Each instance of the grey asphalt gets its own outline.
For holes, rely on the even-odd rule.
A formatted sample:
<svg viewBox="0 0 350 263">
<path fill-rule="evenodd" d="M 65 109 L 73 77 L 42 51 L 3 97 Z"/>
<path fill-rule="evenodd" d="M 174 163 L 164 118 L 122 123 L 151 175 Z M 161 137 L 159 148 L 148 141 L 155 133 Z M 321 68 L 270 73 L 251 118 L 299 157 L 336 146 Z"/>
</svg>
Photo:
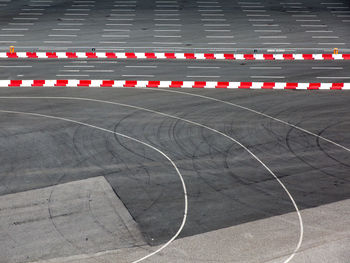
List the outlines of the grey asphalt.
<svg viewBox="0 0 350 263">
<path fill-rule="evenodd" d="M 235 51 L 250 52 L 254 49 L 276 52 L 285 50 L 289 52 L 301 51 L 324 52 L 330 52 L 335 47 L 345 51 L 350 51 L 350 37 L 349 33 L 350 17 L 350 9 L 349 2 L 343 0 L 334 2 L 313 0 L 295 2 L 261 1 L 234 1 L 228 0 L 206 1 L 169 1 L 165 2 L 149 0 L 115 1 L 108 0 L 83 2 L 75 1 L 52 0 L 44 2 L 28 1 L 4 1 L 0 9 L 0 50 L 7 50 L 9 45 L 14 45 L 19 50 L 75 50 L 110 50 L 143 51 L 147 50 L 188 51 Z"/>
<path fill-rule="evenodd" d="M 137 89 L 34 88 L 26 89 L 2 88 L 0 92 L 1 96 L 58 96 L 91 98 L 118 102 L 143 107 L 194 121 L 218 130 L 236 139 L 259 157 L 284 182 L 301 210 L 350 198 L 349 175 L 350 156 L 348 151 L 296 129 L 251 112 L 219 102 L 188 95 L 193 94 L 204 95 L 240 104 L 299 126 L 349 148 L 350 144 L 349 129 L 349 92 L 237 91 L 199 91 L 191 90 L 184 94 L 169 91 Z M 151 245 L 160 244 L 170 239 L 180 226 L 184 209 L 184 198 L 182 186 L 172 166 L 158 153 L 138 143 L 91 128 L 56 120 L 24 115 L 1 113 L 0 156 L 1 160 L 0 177 L 1 183 L 0 194 L 5 195 L 92 177 L 104 176 L 137 223 L 147 242 Z M 81 100 L 55 99 L 8 99 L 1 99 L 1 110 L 32 112 L 74 119 L 131 136 L 157 147 L 173 159 L 183 176 L 187 186 L 189 202 L 188 219 L 180 237 L 189 236 L 291 212 L 294 208 L 285 192 L 272 176 L 254 159 L 237 144 L 217 133 L 184 121 L 141 110 L 121 106 Z"/>
<path fill-rule="evenodd" d="M 350 62 L 346 61 L 246 61 L 175 61 L 121 60 L 10 60 L 0 60 L 0 79 L 121 79 L 152 80 L 177 80 L 222 81 L 233 81 L 298 82 L 350 82 Z"/>
</svg>

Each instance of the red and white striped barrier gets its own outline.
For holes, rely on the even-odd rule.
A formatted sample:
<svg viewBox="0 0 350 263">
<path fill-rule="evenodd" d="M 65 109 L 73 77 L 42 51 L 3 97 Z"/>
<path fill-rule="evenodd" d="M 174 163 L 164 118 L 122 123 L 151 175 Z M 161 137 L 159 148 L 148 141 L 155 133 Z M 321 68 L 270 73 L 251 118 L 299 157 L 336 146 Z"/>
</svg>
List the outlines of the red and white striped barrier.
<svg viewBox="0 0 350 263">
<path fill-rule="evenodd" d="M 153 80 L 149 81 L 133 80 L 64 80 L 0 80 L 0 87 L 117 87 L 153 88 L 216 88 L 239 89 L 272 89 L 311 90 L 350 90 L 350 83 L 303 83 L 281 82 L 232 82 L 198 81 L 157 81 Z"/>
<path fill-rule="evenodd" d="M 230 54 L 208 53 L 157 53 L 147 52 L 137 53 L 127 52 L 123 53 L 105 52 L 35 52 L 18 52 L 12 53 L 0 52 L 0 59 L 23 59 L 27 58 L 32 59 L 164 59 L 201 60 L 350 60 L 350 54 Z"/>
</svg>

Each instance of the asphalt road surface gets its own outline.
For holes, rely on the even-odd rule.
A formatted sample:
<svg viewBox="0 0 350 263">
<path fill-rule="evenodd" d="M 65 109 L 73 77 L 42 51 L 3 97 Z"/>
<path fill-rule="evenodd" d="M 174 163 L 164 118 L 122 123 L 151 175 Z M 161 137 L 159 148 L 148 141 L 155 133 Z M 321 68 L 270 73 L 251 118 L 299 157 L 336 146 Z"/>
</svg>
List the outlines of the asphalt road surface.
<svg viewBox="0 0 350 263">
<path fill-rule="evenodd" d="M 350 49 L 350 37 L 349 33 L 350 15 L 349 1 L 341 0 L 335 2 L 315 0 L 286 2 L 274 1 L 232 1 L 228 0 L 202 1 L 171 0 L 167 1 L 156 0 L 100 1 L 91 0 L 87 1 L 76 0 L 72 1 L 55 0 L 39 1 L 35 0 L 23 1 L 3 0 L 0 4 L 0 41 L 1 49 L 6 50 L 9 45 L 14 45 L 19 50 L 90 50 L 94 48 L 98 50 L 126 50 L 209 51 L 251 51 L 255 49 L 278 51 L 279 50 L 330 51 L 336 47 L 346 51 Z"/>
<path fill-rule="evenodd" d="M 346 91 L 240 90 L 109 88 L 12 88 L 0 88 L 0 263 L 41 262 L 97 263 L 102 262 L 135 263 L 141 262 L 200 263 L 204 262 L 275 263 L 350 263 L 350 205 L 350 124 L 349 109 L 350 93 Z M 238 0 L 100 0 L 0 0 L 0 51 L 7 51 L 11 44 L 18 51 L 114 51 L 222 52 L 254 53 L 331 53 L 337 47 L 341 53 L 350 53 L 350 3 L 345 0 L 272 1 Z M 239 81 L 288 82 L 350 82 L 349 61 L 184 61 L 83 59 L 67 60 L 0 59 L 0 80 L 17 79 L 81 79 Z"/>
<path fill-rule="evenodd" d="M 180 237 L 188 236 L 294 211 L 295 209 L 285 191 L 264 167 L 239 145 L 225 136 L 207 128 L 210 127 L 236 139 L 254 153 L 282 180 L 300 208 L 304 209 L 349 198 L 349 152 L 340 147 L 294 128 L 240 108 L 188 94 L 201 94 L 246 106 L 298 126 L 347 147 L 350 143 L 348 109 L 348 93 L 332 92 L 306 92 L 212 91 L 180 93 L 154 90 L 134 89 L 19 89 L 3 88 L 0 96 L 14 97 L 10 99 L 1 98 L 1 110 L 45 114 L 79 121 L 124 134 L 148 143 L 164 152 L 175 162 L 182 174 L 187 186 L 189 203 L 188 219 Z M 158 152 L 122 137 L 73 123 L 43 117 L 1 112 L 1 191 L 2 195 L 35 189 L 96 176 L 104 176 L 111 185 L 138 224 L 147 241 L 153 245 L 165 242 L 173 236 L 181 223 L 184 207 L 184 195 L 181 182 L 173 168 Z M 72 96 L 118 102 L 126 105 L 115 105 L 102 102 L 68 99 Z M 173 118 L 145 110 L 132 108 L 128 104 L 172 115 L 183 119 Z M 46 99 L 15 98 L 19 96 L 58 97 L 64 96 L 69 98 Z M 186 120 L 198 123 L 202 126 L 184 121 Z"/>
<path fill-rule="evenodd" d="M 0 79 L 118 79 L 159 80 L 174 80 L 227 81 L 259 81 L 306 82 L 350 82 L 350 63 L 346 61 L 316 61 L 311 62 L 307 61 L 285 61 L 281 62 L 275 61 L 260 61 L 256 62 L 252 61 L 236 61 L 232 62 L 226 61 L 221 62 L 211 61 L 171 61 L 107 60 L 18 60 L 0 60 Z"/>
</svg>

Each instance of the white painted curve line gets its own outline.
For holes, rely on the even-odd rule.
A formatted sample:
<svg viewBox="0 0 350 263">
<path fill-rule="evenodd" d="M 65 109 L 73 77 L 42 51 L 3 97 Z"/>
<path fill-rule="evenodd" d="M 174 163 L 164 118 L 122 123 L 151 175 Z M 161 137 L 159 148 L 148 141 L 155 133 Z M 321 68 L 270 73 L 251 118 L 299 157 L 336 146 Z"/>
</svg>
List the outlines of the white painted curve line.
<svg viewBox="0 0 350 263">
<path fill-rule="evenodd" d="M 0 110 L 1 113 L 18 114 L 33 116 L 59 120 L 77 124 L 92 128 L 117 135 L 136 142 L 139 143 L 156 151 L 166 158 L 172 165 L 176 171 L 180 179 L 183 188 L 185 204 L 184 205 L 184 214 L 182 222 L 178 230 L 174 236 L 165 244 L 155 251 L 137 260 L 130 262 L 133 263 L 137 263 L 142 261 L 158 253 L 164 249 L 177 238 L 186 223 L 188 210 L 188 202 L 186 185 L 182 176 L 178 168 L 172 159 L 163 152 L 157 148 L 145 142 L 141 141 L 137 139 L 124 134 L 93 125 L 86 123 L 66 118 L 60 117 L 28 112 L 11 111 L 5 110 Z M 22 97 L 21 99 L 26 99 L 26 97 Z M 5 97 L 0 97 L 1 100 Z"/>
<path fill-rule="evenodd" d="M 290 199 L 295 209 L 298 216 L 299 223 L 300 229 L 300 234 L 298 243 L 292 254 L 282 263 L 288 263 L 295 255 L 299 249 L 302 243 L 304 230 L 302 217 L 299 209 L 294 199 L 286 187 L 283 183 L 265 163 L 259 159 L 256 155 L 240 142 L 226 134 L 208 126 L 192 121 L 179 117 L 168 114 L 145 108 L 137 106 L 121 103 L 87 98 L 65 97 L 46 97 L 48 96 L 40 97 L 5 97 L 1 96 L 0 99 L 45 99 L 68 100 L 76 100 L 89 101 L 108 104 L 116 105 L 135 109 L 149 112 L 167 117 L 174 119 L 180 120 L 191 124 L 197 126 L 207 129 L 215 133 L 219 134 L 232 141 L 240 146 L 245 150 L 265 168 L 276 180 L 281 186 L 284 190 Z M 184 221 L 180 228 L 178 232 L 175 236 L 159 249 L 145 257 L 137 261 L 131 263 L 137 263 L 157 253 L 163 249 L 171 243 L 179 234 L 184 226 Z M 184 214 L 187 215 L 187 213 Z"/>
</svg>

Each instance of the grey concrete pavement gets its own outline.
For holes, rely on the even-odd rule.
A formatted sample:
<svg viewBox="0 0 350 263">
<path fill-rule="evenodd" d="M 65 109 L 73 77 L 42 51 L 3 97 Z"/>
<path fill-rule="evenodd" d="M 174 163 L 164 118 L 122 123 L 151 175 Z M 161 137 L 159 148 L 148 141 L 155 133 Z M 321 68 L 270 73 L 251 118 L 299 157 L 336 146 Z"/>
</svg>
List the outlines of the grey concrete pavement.
<svg viewBox="0 0 350 263">
<path fill-rule="evenodd" d="M 349 50 L 350 37 L 348 33 L 350 22 L 350 9 L 348 1 L 324 2 L 317 0 L 290 2 L 266 1 L 232 1 L 228 0 L 206 1 L 190 1 L 174 0 L 165 2 L 149 0 L 112 1 L 108 0 L 87 2 L 54 0 L 44 2 L 28 1 L 6 1 L 0 11 L 0 44 L 1 50 L 7 50 L 9 45 L 15 45 L 18 50 L 90 50 L 94 47 L 98 50 L 165 50 L 169 51 L 180 50 L 195 51 L 222 50 L 233 51 L 237 50 L 250 52 L 254 49 L 267 50 L 308 51 L 329 52 L 335 47 L 345 50 Z"/>
<path fill-rule="evenodd" d="M 171 61 L 125 60 L 11 60 L 0 60 L 0 79 L 125 79 L 148 80 L 187 80 L 230 81 L 253 81 L 278 82 L 350 82 L 350 62 L 346 61 L 246 61 L 224 61 L 220 62 L 214 61 Z"/>
<path fill-rule="evenodd" d="M 217 262 L 262 263 L 283 263 L 294 251 L 299 235 L 296 217 L 294 213 L 284 215 L 251 222 L 237 226 L 230 227 L 176 240 L 162 252 L 145 261 L 151 263 L 171 262 L 184 263 Z M 302 211 L 305 226 L 304 241 L 301 247 L 290 262 L 301 263 L 347 263 L 349 258 L 349 238 L 350 234 L 348 226 L 349 222 L 349 200 L 342 201 Z M 141 257 L 144 252 L 134 248 L 116 250 L 98 254 L 88 255 L 79 255 L 54 259 L 40 262 L 63 263 L 118 262 L 132 262 L 137 256 Z"/>
<path fill-rule="evenodd" d="M 101 251 L 145 246 L 146 244 L 136 224 L 122 203 L 116 196 L 110 186 L 102 176 L 88 179 L 15 194 L 0 196 L 0 233 L 1 239 L 0 252 L 1 256 L 0 262 L 26 262 L 73 255 L 90 254 L 96 253 Z"/>
</svg>

